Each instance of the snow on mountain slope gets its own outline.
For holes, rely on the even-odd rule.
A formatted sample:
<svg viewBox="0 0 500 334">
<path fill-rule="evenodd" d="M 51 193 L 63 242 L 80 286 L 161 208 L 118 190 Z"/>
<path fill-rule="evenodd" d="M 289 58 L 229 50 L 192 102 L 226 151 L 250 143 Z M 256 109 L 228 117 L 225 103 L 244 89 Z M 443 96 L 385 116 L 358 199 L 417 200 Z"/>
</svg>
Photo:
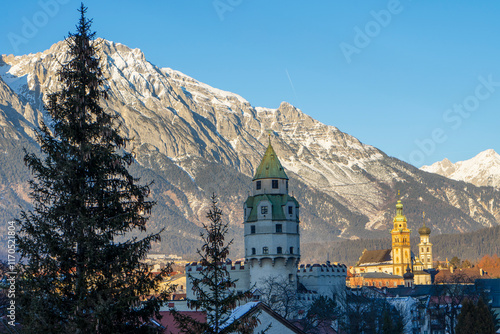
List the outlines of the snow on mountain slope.
<svg viewBox="0 0 500 334">
<path fill-rule="evenodd" d="M 402 192 L 412 228 L 421 223 L 416 219 L 425 210 L 435 232 L 451 232 L 471 230 L 497 224 L 500 219 L 500 195 L 471 186 L 464 188 L 453 181 L 430 175 L 394 158 L 389 157 L 375 147 L 363 143 L 333 126 L 323 124 L 284 101 L 277 108 L 255 107 L 241 96 L 212 87 L 173 69 L 158 67 L 150 63 L 139 49 L 131 49 L 119 43 L 101 40 L 100 52 L 110 99 L 103 101 L 108 111 L 118 114 L 125 135 L 134 139 L 129 149 L 134 150 L 142 174 L 155 180 L 154 197 L 161 209 L 154 219 L 159 224 L 169 224 L 172 219 L 182 223 L 166 230 L 184 237 L 196 235 L 190 224 L 199 225 L 204 219 L 209 197 L 212 192 L 217 192 L 232 224 L 239 227 L 242 220 L 241 205 L 246 198 L 252 176 L 267 146 L 270 130 L 272 143 L 291 180 L 291 189 L 301 204 L 303 240 L 316 241 L 332 240 L 339 236 L 349 238 L 385 235 L 393 214 L 398 189 Z M 66 44 L 60 41 L 44 52 L 21 56 L 2 56 L 0 63 L 0 83 L 5 81 L 3 93 L 0 88 L 0 111 L 9 99 L 11 113 L 3 118 L 22 136 L 34 138 L 32 128 L 44 118 L 43 99 L 49 93 L 57 90 L 57 70 L 60 62 L 66 61 Z"/>
<path fill-rule="evenodd" d="M 438 174 L 455 180 L 464 181 L 479 186 L 492 186 L 500 189 L 500 155 L 491 148 L 480 153 L 474 157 L 468 160 L 452 163 L 446 158 L 429 166 L 422 166 L 421 169 L 425 171 Z"/>
</svg>

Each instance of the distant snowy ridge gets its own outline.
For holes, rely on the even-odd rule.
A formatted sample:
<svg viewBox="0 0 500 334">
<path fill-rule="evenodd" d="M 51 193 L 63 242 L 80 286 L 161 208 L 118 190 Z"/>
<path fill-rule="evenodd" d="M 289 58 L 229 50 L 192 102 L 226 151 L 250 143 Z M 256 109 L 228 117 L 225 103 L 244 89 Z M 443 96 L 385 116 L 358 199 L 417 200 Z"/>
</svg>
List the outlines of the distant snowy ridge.
<svg viewBox="0 0 500 334">
<path fill-rule="evenodd" d="M 474 157 L 468 160 L 452 163 L 446 158 L 429 166 L 422 166 L 421 169 L 427 172 L 435 173 L 455 180 L 468 182 L 478 186 L 492 186 L 500 189 L 500 155 L 492 149 L 488 149 L 478 154 Z"/>
</svg>

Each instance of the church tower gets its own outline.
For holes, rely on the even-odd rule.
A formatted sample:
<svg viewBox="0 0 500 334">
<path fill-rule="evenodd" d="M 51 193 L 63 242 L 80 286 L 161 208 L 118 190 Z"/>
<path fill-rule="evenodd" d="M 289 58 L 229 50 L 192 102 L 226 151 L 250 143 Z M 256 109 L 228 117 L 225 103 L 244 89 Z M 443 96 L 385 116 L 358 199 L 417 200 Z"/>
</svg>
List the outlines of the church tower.
<svg viewBox="0 0 500 334">
<path fill-rule="evenodd" d="M 424 214 L 424 222 L 422 227 L 418 231 L 420 235 L 420 242 L 418 245 L 419 253 L 419 257 L 423 265 L 423 269 L 432 269 L 433 267 L 432 247 L 432 243 L 430 243 L 430 236 L 431 232 L 430 228 L 426 227 L 425 222 L 425 212 Z"/>
<path fill-rule="evenodd" d="M 270 142 L 252 181 L 252 195 L 248 197 L 244 205 L 244 227 L 245 257 L 249 266 L 250 278 L 250 286 L 260 286 L 263 280 L 269 277 L 278 277 L 296 285 L 297 267 L 300 257 L 299 212 L 299 205 L 296 199 L 288 195 L 288 178 Z"/>
<path fill-rule="evenodd" d="M 402 276 L 408 266 L 412 267 L 410 244 L 410 230 L 407 226 L 407 220 L 403 213 L 403 205 L 399 199 L 396 206 L 396 215 L 393 220 L 394 226 L 391 232 L 392 238 L 392 250 L 393 270 L 393 274 Z"/>
</svg>

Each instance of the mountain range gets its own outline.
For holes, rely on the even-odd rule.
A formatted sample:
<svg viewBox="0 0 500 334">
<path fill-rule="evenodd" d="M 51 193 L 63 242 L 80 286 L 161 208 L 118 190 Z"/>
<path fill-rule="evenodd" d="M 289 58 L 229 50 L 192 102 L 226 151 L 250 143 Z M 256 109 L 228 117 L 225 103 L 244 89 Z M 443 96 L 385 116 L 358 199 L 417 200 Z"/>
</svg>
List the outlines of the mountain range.
<svg viewBox="0 0 500 334">
<path fill-rule="evenodd" d="M 159 67 L 149 62 L 140 50 L 106 40 L 99 40 L 100 55 L 109 99 L 102 102 L 108 112 L 118 114 L 124 135 L 133 139 L 127 149 L 134 152 L 136 161 L 131 170 L 144 183 L 154 182 L 151 186 L 151 198 L 157 202 L 149 222 L 150 230 L 165 228 L 162 242 L 154 246 L 153 251 L 192 255 L 199 246 L 199 235 L 212 192 L 219 196 L 222 209 L 231 226 L 230 238 L 234 238 L 232 257 L 242 256 L 243 242 L 242 226 L 243 203 L 250 191 L 251 179 L 270 139 L 290 179 L 290 191 L 301 204 L 301 227 L 302 243 L 319 243 L 327 249 L 334 242 L 345 239 L 388 237 L 396 202 L 401 197 L 411 230 L 416 231 L 422 224 L 422 212 L 426 211 L 425 222 L 435 233 L 458 233 L 498 225 L 500 221 L 500 194 L 495 188 L 478 186 L 424 171 L 390 156 L 333 126 L 323 124 L 287 102 L 283 102 L 276 108 L 256 107 L 239 95 L 212 87 L 173 69 Z M 31 176 L 23 163 L 23 150 L 39 152 L 34 130 L 41 120 L 51 123 L 43 109 L 44 97 L 58 89 L 57 72 L 60 63 L 67 60 L 66 42 L 58 42 L 46 51 L 22 56 L 2 55 L 0 62 L 0 218 L 5 222 L 18 215 L 20 208 L 30 209 L 28 180 Z M 403 127 L 391 136 L 404 135 Z"/>
<path fill-rule="evenodd" d="M 488 186 L 500 188 L 500 155 L 492 149 L 488 149 L 478 154 L 474 157 L 468 160 L 453 163 L 446 158 L 429 166 L 423 166 L 419 169 L 429 172 L 434 173 L 456 180 L 471 183 L 477 186 Z"/>
</svg>

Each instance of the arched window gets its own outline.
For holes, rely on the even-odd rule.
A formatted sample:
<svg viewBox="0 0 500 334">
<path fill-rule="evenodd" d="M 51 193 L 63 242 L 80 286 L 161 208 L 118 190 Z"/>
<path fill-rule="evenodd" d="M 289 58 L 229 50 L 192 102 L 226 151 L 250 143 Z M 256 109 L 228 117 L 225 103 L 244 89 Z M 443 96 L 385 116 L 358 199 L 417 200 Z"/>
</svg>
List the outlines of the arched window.
<svg viewBox="0 0 500 334">
<path fill-rule="evenodd" d="M 429 252 L 429 247 L 427 247 L 427 252 Z"/>
</svg>

